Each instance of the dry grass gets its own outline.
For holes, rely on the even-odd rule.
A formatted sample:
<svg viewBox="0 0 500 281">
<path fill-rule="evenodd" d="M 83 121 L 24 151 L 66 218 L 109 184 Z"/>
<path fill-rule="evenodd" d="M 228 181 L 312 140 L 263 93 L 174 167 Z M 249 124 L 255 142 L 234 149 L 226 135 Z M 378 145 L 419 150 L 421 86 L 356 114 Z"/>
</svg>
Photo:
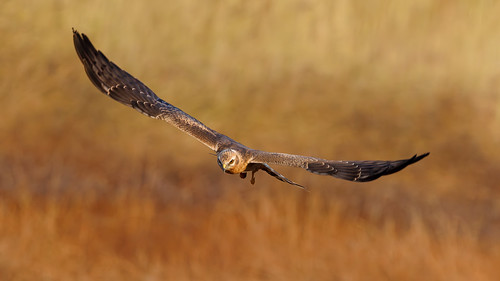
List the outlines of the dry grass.
<svg viewBox="0 0 500 281">
<path fill-rule="evenodd" d="M 500 5 L 494 1 L 283 1 L 80 1 L 20 1 L 0 3 L 0 102 L 3 108 L 0 128 L 0 280 L 498 280 L 500 276 L 500 208 L 498 183 L 500 179 L 500 79 Z M 252 147 L 340 159 L 395 158 L 431 151 L 431 157 L 399 174 L 368 184 L 348 183 L 294 169 L 278 168 L 291 178 L 310 187 L 312 192 L 302 192 L 259 173 L 256 185 L 222 174 L 205 147 L 169 126 L 149 120 L 99 94 L 86 77 L 72 47 L 71 26 L 89 35 L 96 45 L 113 60 L 148 84 L 162 97 L 199 118 L 208 125 Z"/>
</svg>

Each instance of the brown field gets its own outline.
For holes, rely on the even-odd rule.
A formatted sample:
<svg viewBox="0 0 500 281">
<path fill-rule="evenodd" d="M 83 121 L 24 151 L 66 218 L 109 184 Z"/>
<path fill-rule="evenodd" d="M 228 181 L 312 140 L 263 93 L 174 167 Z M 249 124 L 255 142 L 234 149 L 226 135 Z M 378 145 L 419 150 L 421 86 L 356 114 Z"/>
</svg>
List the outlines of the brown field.
<svg viewBox="0 0 500 281">
<path fill-rule="evenodd" d="M 56 1 L 4 0 L 0 6 L 0 103 L 3 107 L 0 122 L 0 280 L 440 280 L 500 280 L 500 3 L 496 1 L 285 0 L 269 1 Z M 291 179 L 310 187 L 307 193 L 259 173 L 256 185 L 222 173 L 206 147 L 167 124 L 148 119 L 100 94 L 87 79 L 72 46 L 71 27 L 87 34 L 109 58 L 149 85 L 161 97 L 203 121 L 207 125 L 253 148 L 339 159 L 396 159 L 430 151 L 431 156 L 402 172 L 371 183 L 357 184 L 314 175 L 300 169 L 275 167 Z"/>
</svg>

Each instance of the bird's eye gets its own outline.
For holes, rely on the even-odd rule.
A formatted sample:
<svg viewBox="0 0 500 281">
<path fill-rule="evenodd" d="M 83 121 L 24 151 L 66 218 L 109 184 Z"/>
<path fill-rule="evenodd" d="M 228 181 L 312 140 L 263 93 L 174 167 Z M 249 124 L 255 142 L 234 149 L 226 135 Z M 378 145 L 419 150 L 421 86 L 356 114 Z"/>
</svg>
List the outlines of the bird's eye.
<svg viewBox="0 0 500 281">
<path fill-rule="evenodd" d="M 234 158 L 229 161 L 229 165 L 235 164 L 234 163 Z"/>
</svg>

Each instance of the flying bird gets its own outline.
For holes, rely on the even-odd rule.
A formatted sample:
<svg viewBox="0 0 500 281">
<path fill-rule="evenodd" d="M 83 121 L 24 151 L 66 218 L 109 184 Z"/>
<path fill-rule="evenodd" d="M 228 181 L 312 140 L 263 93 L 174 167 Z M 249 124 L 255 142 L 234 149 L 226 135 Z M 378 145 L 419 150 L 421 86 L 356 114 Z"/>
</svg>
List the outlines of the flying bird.
<svg viewBox="0 0 500 281">
<path fill-rule="evenodd" d="M 153 91 L 140 81 L 106 58 L 104 54 L 95 48 L 87 36 L 73 29 L 73 40 L 76 51 L 90 80 L 102 92 L 118 102 L 133 108 L 149 117 L 165 121 L 196 139 L 216 152 L 217 163 L 224 172 L 230 174 L 239 174 L 241 178 L 245 178 L 248 172 L 251 172 L 251 183 L 255 184 L 255 173 L 261 169 L 282 182 L 303 188 L 305 187 L 290 180 L 273 169 L 270 164 L 298 167 L 315 174 L 332 176 L 340 179 L 358 182 L 365 182 L 374 180 L 382 176 L 392 174 L 426 157 L 429 153 L 414 156 L 406 159 L 391 161 L 335 161 L 306 156 L 272 152 L 268 152 L 252 149 L 206 126 L 201 122 L 183 111 L 158 97 Z"/>
</svg>

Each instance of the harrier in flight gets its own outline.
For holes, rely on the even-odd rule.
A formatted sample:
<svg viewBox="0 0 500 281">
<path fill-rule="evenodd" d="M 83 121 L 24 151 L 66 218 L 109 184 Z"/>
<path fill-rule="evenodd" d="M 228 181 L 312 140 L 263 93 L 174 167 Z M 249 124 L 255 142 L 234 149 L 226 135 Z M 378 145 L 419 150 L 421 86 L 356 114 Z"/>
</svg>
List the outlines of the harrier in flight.
<svg viewBox="0 0 500 281">
<path fill-rule="evenodd" d="M 262 170 L 279 180 L 303 188 L 303 186 L 288 179 L 274 170 L 268 165 L 272 164 L 303 168 L 312 173 L 323 175 L 327 175 L 346 180 L 358 182 L 365 182 L 374 180 L 382 176 L 392 174 L 426 157 L 429 153 L 414 156 L 406 159 L 391 161 L 337 161 L 305 156 L 255 150 L 241 144 L 226 136 L 211 129 L 193 117 L 174 106 L 161 99 L 150 89 L 140 81 L 106 58 L 104 54 L 96 49 L 86 35 L 73 30 L 74 46 L 88 76 L 92 82 L 99 90 L 113 99 L 138 111 L 152 118 L 166 121 L 204 144 L 217 153 L 217 163 L 225 173 L 234 174 L 239 174 L 241 178 L 246 178 L 247 172 L 251 172 L 251 184 L 255 183 L 255 174 L 258 170 Z"/>
</svg>

